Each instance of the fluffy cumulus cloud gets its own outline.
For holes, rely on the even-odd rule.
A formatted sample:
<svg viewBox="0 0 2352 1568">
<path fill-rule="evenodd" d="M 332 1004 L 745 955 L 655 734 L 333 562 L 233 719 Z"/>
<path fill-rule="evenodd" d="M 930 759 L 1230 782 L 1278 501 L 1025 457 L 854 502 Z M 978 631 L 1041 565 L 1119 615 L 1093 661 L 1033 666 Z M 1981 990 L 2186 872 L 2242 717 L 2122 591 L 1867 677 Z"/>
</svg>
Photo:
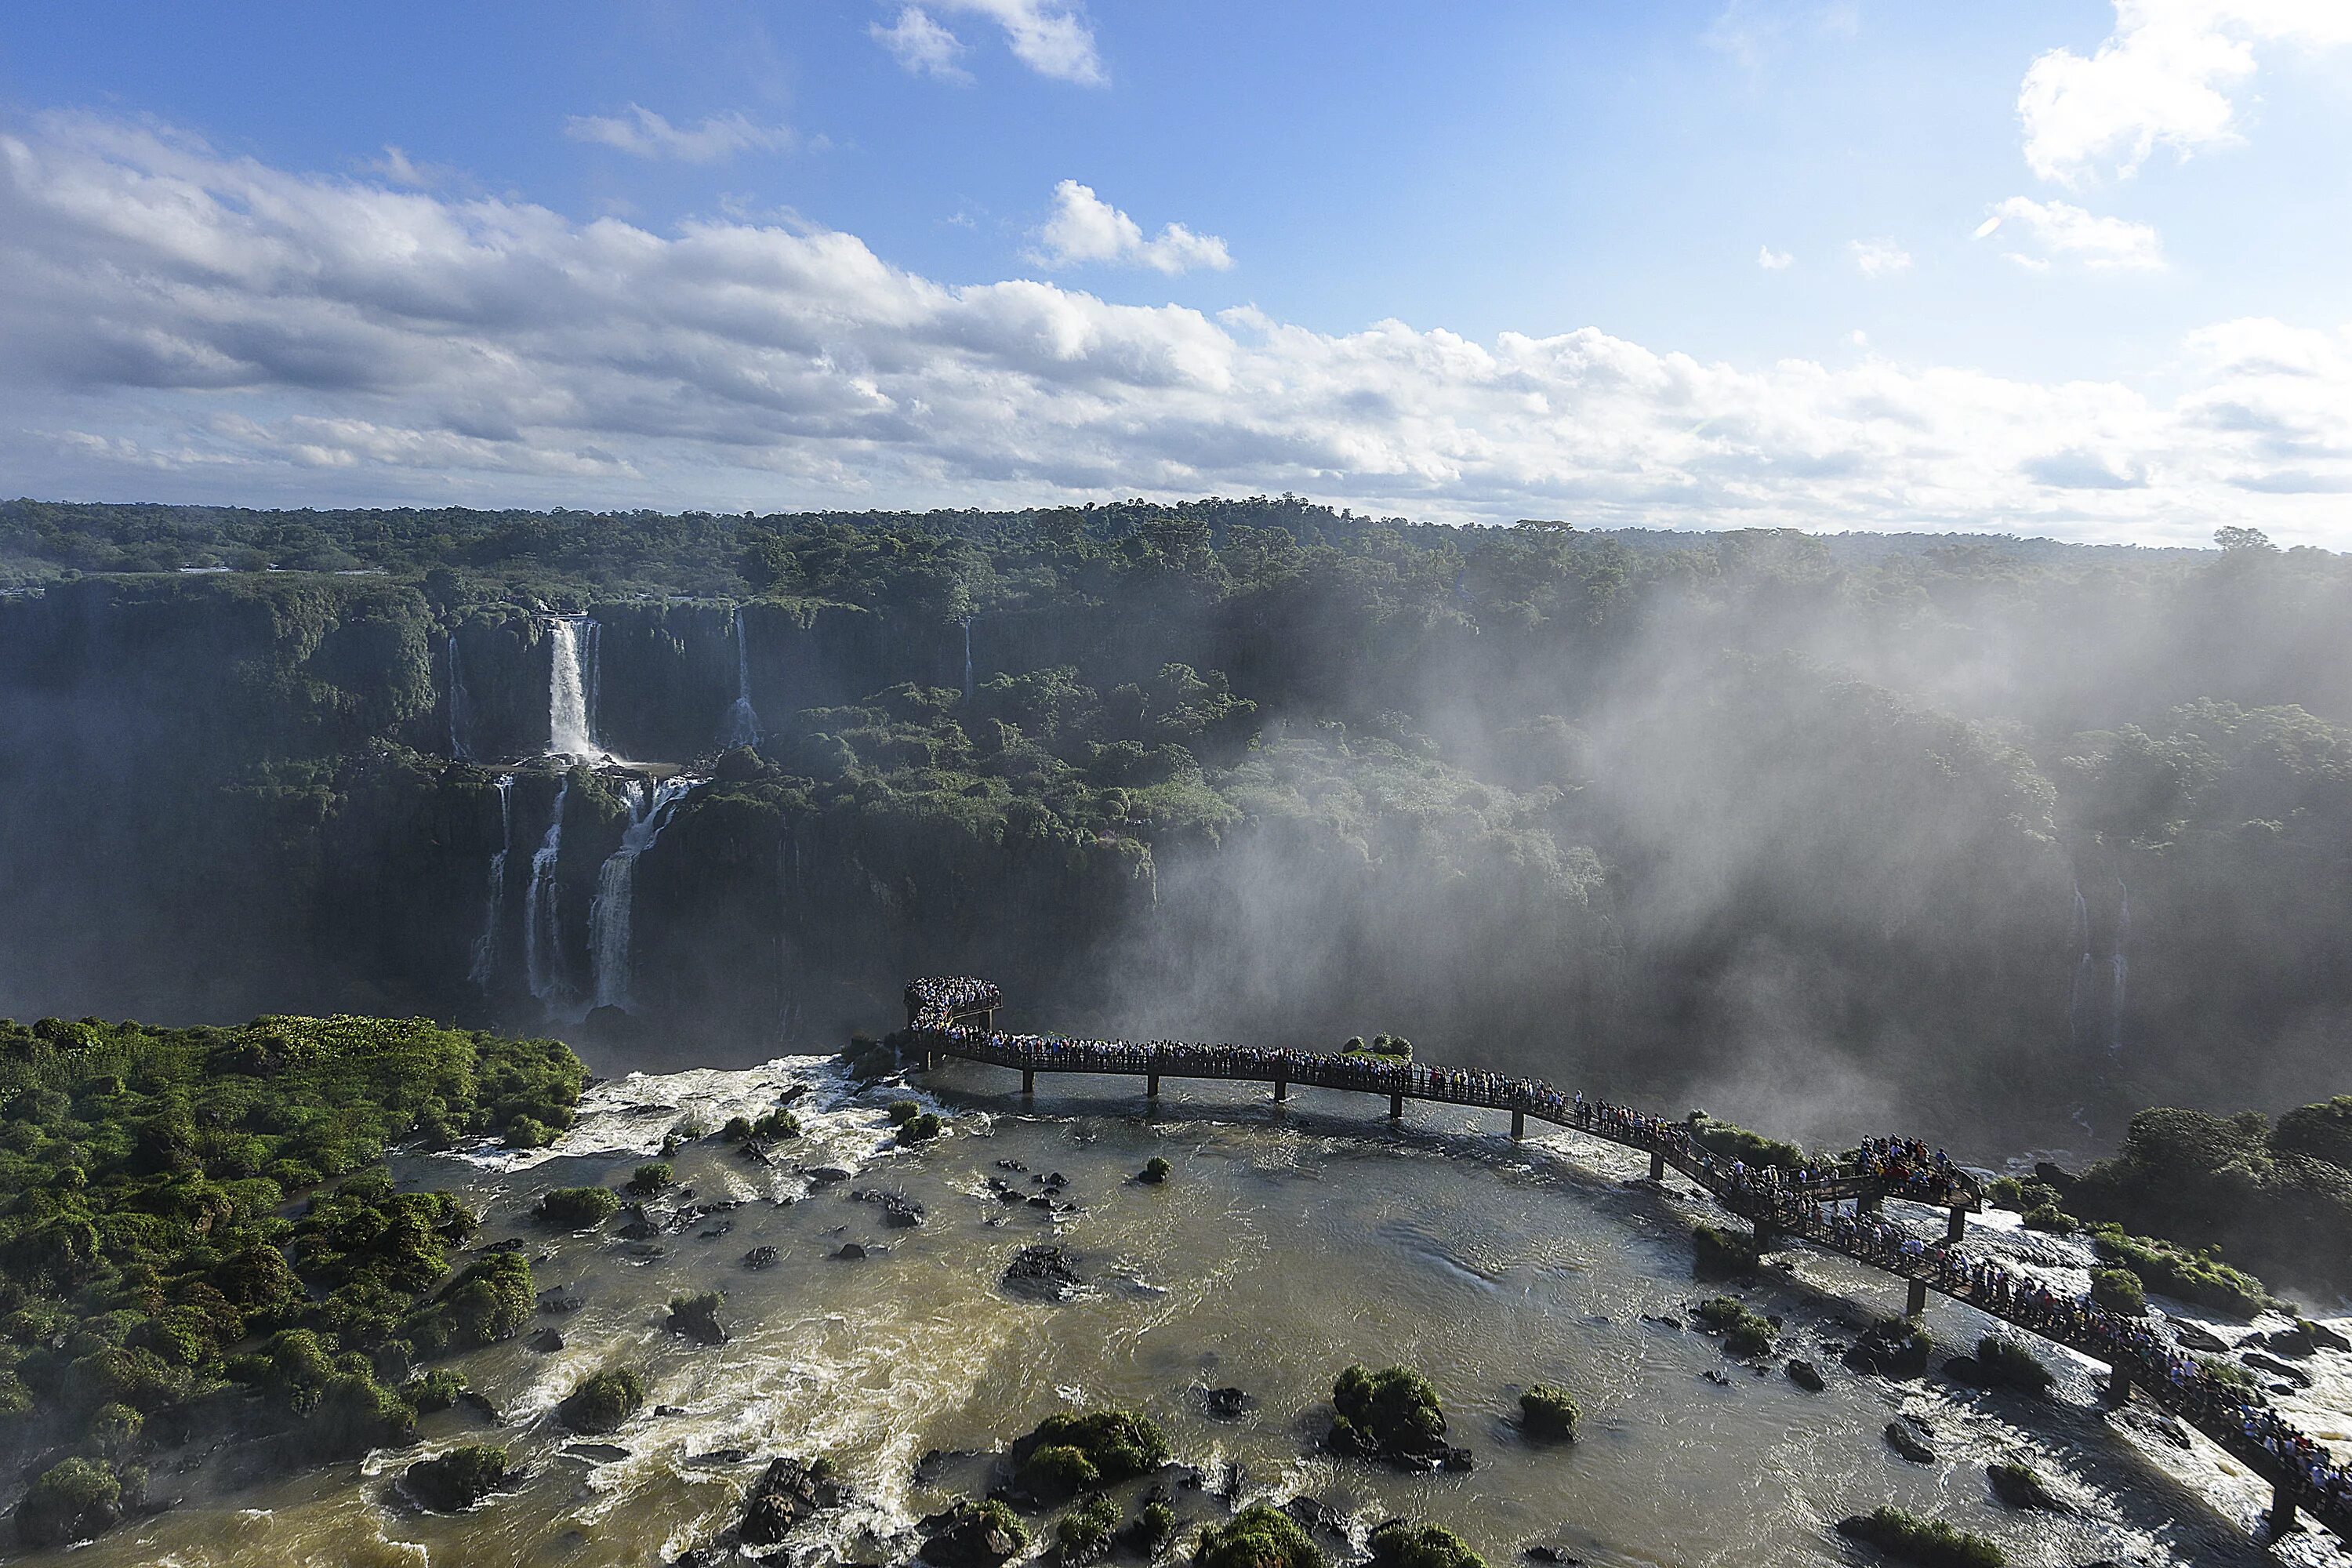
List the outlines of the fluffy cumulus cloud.
<svg viewBox="0 0 2352 1568">
<path fill-rule="evenodd" d="M 691 126 L 676 125 L 660 114 L 633 103 L 622 114 L 612 116 L 573 116 L 566 121 L 565 132 L 572 140 L 598 144 L 645 159 L 669 159 L 693 163 L 716 163 L 747 151 L 788 152 L 794 146 L 794 136 L 786 127 L 757 125 L 740 113 L 709 117 Z"/>
<path fill-rule="evenodd" d="M 1147 240 L 1140 227 L 1129 215 L 1102 200 L 1091 187 L 1067 178 L 1056 185 L 1053 213 L 1039 231 L 1035 258 L 1046 267 L 1064 268 L 1093 263 L 1147 268 L 1171 275 L 1197 268 L 1225 270 L 1233 265 L 1225 242 L 1218 237 L 1197 235 L 1180 223 L 1168 223 L 1157 237 Z"/>
<path fill-rule="evenodd" d="M 2037 248 L 2031 251 L 2009 251 L 2010 258 L 2033 269 L 2046 268 L 2052 258 L 2075 262 L 2091 270 L 2162 270 L 2166 266 L 2160 238 L 2152 226 L 2098 215 L 2063 202 L 2041 203 L 2021 195 L 1999 205 L 1974 233 L 1977 239 L 1990 238 L 2006 226 Z"/>
<path fill-rule="evenodd" d="M 972 15 L 999 27 L 1013 56 L 1039 75 L 1085 85 L 1103 85 L 1108 79 L 1091 26 L 1076 0 L 929 0 L 935 10 Z M 874 26 L 871 33 L 908 71 L 956 80 L 970 80 L 969 74 L 957 63 L 965 47 L 961 38 L 919 5 L 904 5 L 890 26 Z"/>
<path fill-rule="evenodd" d="M 1855 266 L 1864 278 L 1873 279 L 1897 275 L 1909 270 L 1914 263 L 1910 253 L 1890 238 L 1851 241 L 1849 249 Z"/>
<path fill-rule="evenodd" d="M 1785 270 L 1793 264 L 1794 257 L 1790 253 L 1774 251 L 1768 244 L 1759 247 L 1758 264 L 1760 268 L 1767 270 Z"/>
<path fill-rule="evenodd" d="M 2034 383 L 1881 359 L 1740 366 L 1655 351 L 1596 330 L 1480 340 L 1391 321 L 1335 335 L 1257 313 L 1123 305 L 1038 280 L 948 286 L 891 265 L 851 235 L 709 220 L 659 233 L 612 218 L 581 222 L 530 203 L 293 174 L 143 128 L 80 118 L 0 139 L 0 464 L 26 493 L 255 501 L 704 506 L 1006 504 L 1127 495 L 1296 490 L 1340 503 L 1445 520 L 1563 517 L 1591 524 L 2002 528 L 2079 537 L 2200 540 L 2225 522 L 2340 545 L 2352 451 L 2352 337 L 2264 320 L 2222 323 L 2182 344 L 2161 396 L 2118 383 Z"/>
<path fill-rule="evenodd" d="M 2344 0 L 2116 0 L 2114 32 L 2088 58 L 2062 47 L 2041 56 L 2029 68 L 2018 98 L 2028 163 L 2039 176 L 2072 185 L 2103 175 L 2130 176 L 2161 146 L 2183 156 L 2236 140 L 2239 95 L 2257 71 L 2256 46 L 2283 45 L 2311 52 L 2352 43 L 2352 5 Z"/>
</svg>

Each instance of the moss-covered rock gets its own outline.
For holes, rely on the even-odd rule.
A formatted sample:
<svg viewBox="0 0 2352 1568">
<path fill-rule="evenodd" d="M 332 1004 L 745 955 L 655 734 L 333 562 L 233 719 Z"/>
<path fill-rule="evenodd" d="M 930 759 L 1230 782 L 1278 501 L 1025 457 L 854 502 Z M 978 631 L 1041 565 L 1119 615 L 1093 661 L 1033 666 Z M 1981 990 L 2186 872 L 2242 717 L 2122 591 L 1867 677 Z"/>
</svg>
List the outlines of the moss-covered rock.
<svg viewBox="0 0 2352 1568">
<path fill-rule="evenodd" d="M 1387 1521 L 1372 1531 L 1368 1542 L 1372 1568 L 1486 1568 L 1485 1562 L 1451 1531 L 1436 1525 L 1416 1525 L 1398 1520 Z"/>
<path fill-rule="evenodd" d="M 122 1500 L 121 1484 L 111 1468 L 87 1458 L 72 1458 L 49 1468 L 37 1479 L 14 1510 L 13 1521 L 19 1542 L 35 1549 L 94 1538 L 118 1522 Z"/>
<path fill-rule="evenodd" d="M 1941 1521 L 1924 1519 L 1898 1508 L 1882 1507 L 1870 1514 L 1851 1516 L 1840 1521 L 1835 1527 L 1840 1535 L 1869 1544 L 1898 1561 L 1925 1568 L 2005 1568 L 2007 1559 L 1997 1544 L 1988 1539 L 1958 1530 Z"/>
<path fill-rule="evenodd" d="M 1414 1371 L 1398 1365 L 1375 1373 L 1360 1365 L 1347 1368 L 1335 1382 L 1333 1397 L 1336 1415 L 1329 1442 L 1335 1452 L 1411 1462 L 1441 1462 L 1455 1453 L 1444 1442 L 1447 1426 L 1437 1394 L 1428 1380 Z"/>
<path fill-rule="evenodd" d="M 643 1375 L 633 1368 L 609 1368 L 589 1375 L 557 1405 L 557 1416 L 572 1431 L 597 1436 L 618 1428 L 645 1405 L 648 1385 Z"/>
<path fill-rule="evenodd" d="M 509 1469 L 509 1454 L 504 1447 L 492 1445 L 466 1445 L 437 1457 L 414 1463 L 403 1473 L 403 1486 L 420 1505 L 436 1512 L 460 1512 L 492 1493 L 503 1483 Z"/>
<path fill-rule="evenodd" d="M 1580 1414 L 1575 1400 L 1564 1391 L 1546 1384 L 1537 1384 L 1521 1393 L 1518 1399 L 1521 1429 L 1532 1437 L 1553 1441 L 1572 1440 Z"/>
<path fill-rule="evenodd" d="M 551 1189 L 541 1196 L 532 1214 L 543 1221 L 579 1229 L 600 1226 L 618 1212 L 622 1202 L 616 1194 L 603 1185 Z"/>
</svg>

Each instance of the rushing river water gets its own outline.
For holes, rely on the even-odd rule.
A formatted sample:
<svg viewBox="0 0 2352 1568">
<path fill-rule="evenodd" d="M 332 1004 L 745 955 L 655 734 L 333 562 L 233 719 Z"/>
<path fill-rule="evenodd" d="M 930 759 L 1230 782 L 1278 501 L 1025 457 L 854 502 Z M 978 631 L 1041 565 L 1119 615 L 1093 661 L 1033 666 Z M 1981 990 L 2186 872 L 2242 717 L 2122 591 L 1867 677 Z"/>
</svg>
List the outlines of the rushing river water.
<svg viewBox="0 0 2352 1568">
<path fill-rule="evenodd" d="M 1689 1221 L 1705 1205 L 1635 1184 L 1641 1157 L 1556 1131 L 1513 1146 L 1494 1117 L 1420 1105 L 1392 1131 L 1376 1098 L 1298 1090 L 1285 1112 L 1244 1089 L 1186 1084 L 1149 1118 L 1124 1081 L 1044 1079 L 1033 1110 L 1009 1074 L 957 1065 L 929 1083 L 952 1132 L 919 1153 L 893 1149 L 883 1105 L 907 1089 L 854 1090 L 827 1060 L 793 1058 L 759 1069 L 626 1079 L 593 1089 L 579 1128 L 549 1154 L 404 1159 L 403 1181 L 464 1188 L 487 1215 L 484 1239 L 527 1237 L 539 1287 L 571 1286 L 584 1305 L 546 1320 L 565 1343 L 542 1354 L 520 1338 L 457 1361 L 502 1419 L 463 1406 L 425 1418 L 423 1447 L 330 1470 L 230 1485 L 231 1454 L 179 1475 L 163 1456 L 153 1489 L 186 1501 L 73 1554 L 77 1565 L 651 1565 L 719 1531 L 770 1456 L 833 1457 L 865 1500 L 793 1545 L 795 1564 L 898 1562 L 913 1548 L 912 1522 L 949 1500 L 912 1476 L 927 1450 L 987 1450 L 1055 1411 L 1106 1403 L 1143 1407 L 1211 1485 L 1177 1493 L 1187 1526 L 1244 1500 L 1316 1496 L 1363 1526 L 1399 1513 L 1451 1526 L 1499 1568 L 1538 1542 L 1591 1564 L 1749 1568 L 1870 1561 L 1830 1531 L 1837 1518 L 1890 1501 L 1996 1538 L 2020 1565 L 2351 1562 L 2308 1531 L 2271 1553 L 2252 1542 L 2263 1492 L 2208 1446 L 2177 1447 L 2144 1405 L 2118 1416 L 2095 1407 L 2086 1363 L 2039 1344 L 2061 1384 L 2044 1399 L 1848 1373 L 1835 1353 L 1871 1312 L 1900 1310 L 1900 1287 L 1843 1260 L 1801 1252 L 1739 1295 L 1786 1321 L 1780 1357 L 1758 1371 L 1691 1327 Z M 806 1135 L 761 1169 L 712 1138 L 672 1159 L 694 1202 L 741 1201 L 646 1243 L 550 1231 L 526 1214 L 548 1186 L 620 1182 L 673 1125 L 756 1113 L 797 1082 Z M 1476 1466 L 1470 1474 L 1407 1475 L 1319 1454 L 1332 1377 L 1349 1362 L 1412 1364 L 1432 1378 Z M 404 1506 L 391 1482 L 420 1455 L 486 1439 L 507 1443 L 528 1479 L 466 1515 L 436 1517 Z M 563 1433 L 551 1409 L 576 1380 L 608 1363 L 646 1369 L 653 1400 L 624 1430 L 590 1443 Z M 1068 1249 L 1087 1286 L 1064 1303 L 1017 1300 L 1000 1279 L 1020 1247 L 1050 1240 Z M 1531 1447 L 1513 1427 L 1517 1390 L 1538 1380 L 1568 1387 L 1585 1413 L 1573 1446 Z M 2296 1418 L 2340 1442 L 2352 1415 L 2352 1357 L 2321 1352 Z M 1986 1462 L 2019 1456 L 2037 1466 L 2072 1506 L 2063 1515 L 2010 1513 L 1989 1494 Z M 723 1289 L 733 1340 L 699 1349 L 662 1328 L 673 1293 Z M 1031 1193 L 1052 1172 L 1065 1174 L 1074 1214 L 1000 1201 L 992 1176 Z M 1940 1300 L 1927 1321 L 1944 1347 L 1971 1346 L 1988 1321 Z M 1881 1429 L 1905 1414 L 1924 1420 L 1937 1463 L 1898 1458 Z M 2000 1243 L 2061 1273 L 2080 1268 L 2073 1245 L 2012 1232 Z M 886 1229 L 880 1206 L 850 1194 L 900 1192 L 928 1211 L 919 1228 Z M 1234 1386 L 1255 1401 L 1237 1420 L 1212 1419 L 1202 1393 Z M 1791 1354 L 1818 1363 L 1829 1387 L 1807 1394 L 1780 1371 Z M 985 1485 L 982 1463 L 943 1466 L 940 1485 Z M 1129 1179 L 1155 1153 L 1175 1167 L 1160 1187 Z M 830 1164 L 856 1173 L 828 1184 L 800 1173 Z M 754 1272 L 742 1258 L 765 1245 L 781 1261 Z"/>
</svg>

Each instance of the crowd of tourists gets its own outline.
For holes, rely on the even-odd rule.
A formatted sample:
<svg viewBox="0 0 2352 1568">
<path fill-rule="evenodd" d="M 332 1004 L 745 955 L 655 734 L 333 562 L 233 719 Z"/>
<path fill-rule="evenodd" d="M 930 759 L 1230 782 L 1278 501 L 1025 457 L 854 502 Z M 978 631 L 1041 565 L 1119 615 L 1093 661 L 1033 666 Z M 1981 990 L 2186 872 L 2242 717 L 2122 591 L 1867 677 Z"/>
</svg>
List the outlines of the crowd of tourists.
<svg viewBox="0 0 2352 1568">
<path fill-rule="evenodd" d="M 2144 1384 L 2161 1379 L 2167 1404 L 2216 1434 L 2235 1433 L 2303 1483 L 2299 1502 L 2342 1520 L 2352 1513 L 2352 1472 L 2242 1384 L 2217 1373 L 2159 1336 L 2145 1321 L 2116 1314 L 1987 1258 L 1970 1255 L 1849 1202 L 1854 1182 L 1873 1182 L 1874 1193 L 1941 1206 L 1972 1198 L 1969 1179 L 1944 1151 L 1907 1137 L 1866 1138 L 1851 1161 L 1811 1160 L 1790 1165 L 1717 1154 L 1702 1144 L 1695 1123 L 1656 1117 L 1511 1075 L 1370 1056 L 1169 1041 L 1137 1042 L 997 1032 L 937 1024 L 962 1043 L 1036 1068 L 1286 1081 L 1522 1110 L 1665 1155 L 1748 1218 L 1818 1241 L 1907 1277 L 1924 1279 L 1942 1291 L 2123 1368 Z M 908 989 L 910 1005 L 941 1021 L 997 1004 L 997 990 L 984 982 L 958 977 L 918 982 Z"/>
<path fill-rule="evenodd" d="M 971 976 L 938 976 L 915 979 L 907 984 L 905 995 L 911 1022 L 923 1026 L 942 1027 L 966 1013 L 993 1008 L 1001 1004 L 1001 992 L 994 984 Z"/>
</svg>

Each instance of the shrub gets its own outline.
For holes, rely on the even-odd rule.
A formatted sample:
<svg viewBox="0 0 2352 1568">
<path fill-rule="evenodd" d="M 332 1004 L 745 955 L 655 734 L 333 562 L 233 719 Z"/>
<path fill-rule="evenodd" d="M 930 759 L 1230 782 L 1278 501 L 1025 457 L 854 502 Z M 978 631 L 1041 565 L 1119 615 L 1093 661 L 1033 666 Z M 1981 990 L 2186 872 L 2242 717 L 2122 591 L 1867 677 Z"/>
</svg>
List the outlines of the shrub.
<svg viewBox="0 0 2352 1568">
<path fill-rule="evenodd" d="M 1105 1409 L 1048 1417 L 1015 1445 L 1015 1454 L 1025 1463 L 1048 1448 L 1065 1447 L 1075 1451 L 1105 1484 L 1112 1484 L 1150 1472 L 1168 1461 L 1170 1450 L 1163 1434 L 1150 1419 L 1134 1411 Z M 1096 1484 L 1088 1480 L 1076 1483 L 1078 1487 Z"/>
<path fill-rule="evenodd" d="M 516 1251 L 491 1253 L 458 1274 L 432 1305 L 413 1315 L 403 1326 L 405 1333 L 419 1345 L 435 1352 L 460 1352 L 511 1338 L 530 1320 L 533 1308 L 532 1282 L 528 1260 Z"/>
<path fill-rule="evenodd" d="M 602 1185 L 551 1189 L 541 1196 L 534 1209 L 534 1215 L 542 1220 L 576 1228 L 600 1226 L 617 1213 L 622 1204 L 617 1194 Z"/>
<path fill-rule="evenodd" d="M 2147 1310 L 2145 1292 L 2139 1277 L 2131 1269 L 2121 1268 L 2103 1268 L 2093 1270 L 2090 1276 L 2089 1293 L 2094 1305 L 2110 1311 L 2135 1316 L 2144 1314 Z"/>
<path fill-rule="evenodd" d="M 2216 1310 L 2249 1317 L 2276 1303 L 2260 1279 L 2221 1262 L 2216 1247 L 2196 1252 L 2159 1239 L 2128 1235 L 2116 1226 L 2104 1225 L 2093 1227 L 2094 1245 L 2103 1260 L 2129 1268 L 2145 1287 Z"/>
<path fill-rule="evenodd" d="M 1895 1558 L 1927 1568 L 2005 1568 L 2006 1558 L 1999 1547 L 1988 1539 L 1957 1530 L 1943 1521 L 1926 1520 L 1897 1508 L 1883 1507 L 1867 1515 L 1849 1516 L 1835 1526 L 1839 1533 L 1873 1546 Z"/>
<path fill-rule="evenodd" d="M 416 1412 L 394 1391 L 382 1387 L 365 1372 L 352 1371 L 338 1373 L 321 1389 L 308 1428 L 308 1444 L 320 1457 L 336 1458 L 355 1458 L 377 1447 L 403 1447 L 415 1440 Z"/>
<path fill-rule="evenodd" d="M 1741 1356 L 1768 1354 L 1772 1346 L 1772 1326 L 1732 1297 L 1717 1297 L 1701 1303 L 1697 1314 L 1702 1323 L 1724 1334 L 1726 1352 Z"/>
<path fill-rule="evenodd" d="M 1987 1386 L 2006 1386 L 2033 1394 L 2046 1391 L 2054 1381 L 2051 1373 L 2023 1344 L 2007 1336 L 1988 1333 L 1979 1337 L 1975 1354 L 1980 1379 Z"/>
<path fill-rule="evenodd" d="M 1204 1525 L 1196 1540 L 1194 1568 L 1327 1568 L 1325 1556 L 1293 1519 L 1263 1502 L 1250 1506 L 1225 1525 Z"/>
<path fill-rule="evenodd" d="M 44 1548 L 92 1538 L 111 1527 L 119 1519 L 122 1490 L 113 1471 L 87 1458 L 72 1458 L 42 1472 L 15 1509 L 13 1517 L 19 1542 L 31 1548 Z"/>
<path fill-rule="evenodd" d="M 1372 1531 L 1369 1541 L 1372 1568 L 1486 1568 L 1485 1563 L 1454 1532 L 1435 1525 L 1413 1526 L 1402 1521 L 1390 1521 Z"/>
<path fill-rule="evenodd" d="M 1064 1498 L 1099 1484 L 1103 1477 L 1083 1450 L 1071 1444 L 1047 1444 L 1034 1450 L 1019 1469 L 1022 1484 L 1035 1496 L 1049 1500 Z"/>
<path fill-rule="evenodd" d="M 1752 1237 L 1700 1222 L 1693 1226 L 1695 1276 L 1704 1279 L 1735 1278 L 1753 1274 L 1760 1265 L 1761 1253 Z"/>
<path fill-rule="evenodd" d="M 518 1116 L 507 1124 L 504 1133 L 504 1142 L 508 1147 L 521 1150 L 537 1149 L 551 1144 L 558 1135 L 556 1131 L 530 1116 Z"/>
<path fill-rule="evenodd" d="M 1522 1428 L 1532 1436 L 1541 1438 L 1569 1439 L 1573 1437 L 1580 1414 L 1575 1401 L 1566 1392 L 1543 1384 L 1538 1384 L 1523 1392 L 1519 1397 Z"/>
<path fill-rule="evenodd" d="M 740 1114 L 730 1119 L 721 1132 L 722 1140 L 731 1143 L 744 1142 L 754 1135 L 754 1128 L 751 1120 Z"/>
<path fill-rule="evenodd" d="M 506 1475 L 509 1458 L 503 1447 L 492 1445 L 466 1445 L 436 1458 L 419 1461 L 406 1468 L 403 1479 L 408 1490 L 423 1507 L 441 1513 L 463 1510 L 496 1489 Z"/>
<path fill-rule="evenodd" d="M 897 1135 L 899 1144 L 911 1146 L 933 1140 L 940 1136 L 943 1129 L 941 1118 L 935 1113 L 926 1112 L 915 1116 L 899 1125 Z"/>
<path fill-rule="evenodd" d="M 1374 1374 L 1360 1365 L 1351 1365 L 1334 1383 L 1336 1415 L 1333 1444 L 1343 1451 L 1373 1452 L 1400 1457 L 1423 1457 L 1442 1447 L 1446 1424 L 1436 1392 L 1423 1376 L 1409 1369 L 1394 1366 Z"/>
<path fill-rule="evenodd" d="M 893 1126 L 903 1126 L 921 1112 L 918 1102 L 911 1100 L 898 1100 L 889 1102 L 886 1110 L 888 1120 Z"/>
<path fill-rule="evenodd" d="M 673 1168 L 667 1163 L 658 1161 L 637 1166 L 627 1184 L 627 1191 L 641 1197 L 655 1196 L 674 1184 Z"/>
<path fill-rule="evenodd" d="M 2081 1228 L 2079 1221 L 2050 1203 L 2045 1202 L 2035 1205 L 2024 1214 L 2021 1223 L 2023 1228 L 2057 1235 L 2073 1235 Z"/>
<path fill-rule="evenodd" d="M 1792 1169 L 1806 1163 L 1805 1151 L 1794 1143 L 1765 1136 L 1736 1124 L 1716 1121 L 1702 1111 L 1692 1111 L 1687 1123 L 1695 1142 L 1721 1158 L 1742 1160 L 1752 1165 L 1769 1165 Z"/>
<path fill-rule="evenodd" d="M 763 1114 L 753 1126 L 753 1131 L 759 1137 L 773 1140 L 786 1140 L 798 1137 L 802 1130 L 796 1117 L 788 1109 L 778 1107 Z"/>
<path fill-rule="evenodd" d="M 1174 1537 L 1178 1521 L 1173 1508 L 1165 1501 L 1156 1499 L 1146 1503 L 1139 1511 L 1135 1528 L 1137 1537 L 1147 1551 L 1155 1551 Z"/>
<path fill-rule="evenodd" d="M 1097 1494 L 1063 1518 L 1057 1525 L 1055 1538 L 1064 1562 L 1082 1563 L 1100 1555 L 1109 1547 L 1120 1521 L 1120 1510 L 1109 1498 Z"/>
<path fill-rule="evenodd" d="M 558 1406 L 558 1416 L 573 1431 L 587 1434 L 601 1434 L 615 1430 L 644 1406 L 648 1387 L 643 1375 L 632 1368 L 601 1370 L 583 1381 Z"/>
<path fill-rule="evenodd" d="M 1166 1182 L 1172 1170 L 1171 1163 L 1165 1157 L 1155 1155 L 1149 1160 L 1139 1176 L 1139 1180 L 1148 1184 L 1160 1184 Z"/>
<path fill-rule="evenodd" d="M 136 1409 L 120 1403 L 110 1403 L 100 1407 L 91 1416 L 88 1430 L 89 1436 L 110 1461 L 120 1462 L 136 1447 L 145 1421 Z"/>
<path fill-rule="evenodd" d="M 419 1414 L 430 1414 L 450 1408 L 467 1387 L 467 1380 L 463 1373 L 444 1367 L 412 1380 L 402 1386 L 401 1394 Z"/>
</svg>

